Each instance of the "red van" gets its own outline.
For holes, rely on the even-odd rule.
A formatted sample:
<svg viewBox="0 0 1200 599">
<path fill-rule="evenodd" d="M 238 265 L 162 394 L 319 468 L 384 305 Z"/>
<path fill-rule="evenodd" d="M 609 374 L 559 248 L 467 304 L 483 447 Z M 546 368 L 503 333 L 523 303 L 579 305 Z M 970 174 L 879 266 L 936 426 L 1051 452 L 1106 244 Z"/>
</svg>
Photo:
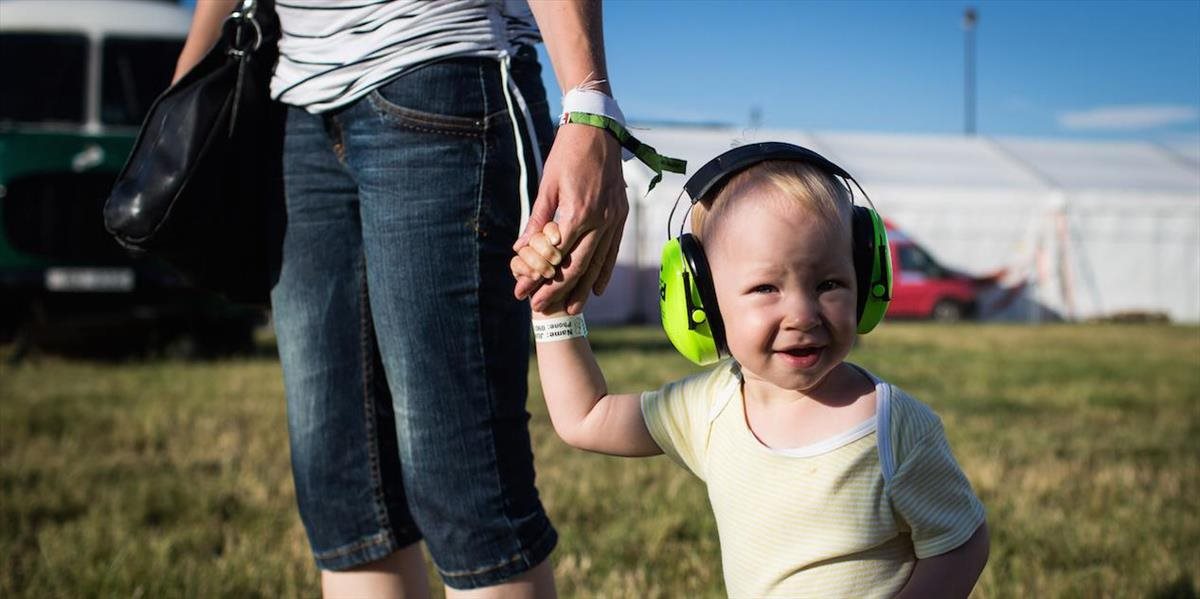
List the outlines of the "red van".
<svg viewBox="0 0 1200 599">
<path fill-rule="evenodd" d="M 972 277 L 941 266 L 928 252 L 892 224 L 885 220 L 893 265 L 893 298 L 887 310 L 887 317 L 908 318 L 929 318 L 943 322 L 952 322 L 977 316 L 979 281 Z"/>
</svg>

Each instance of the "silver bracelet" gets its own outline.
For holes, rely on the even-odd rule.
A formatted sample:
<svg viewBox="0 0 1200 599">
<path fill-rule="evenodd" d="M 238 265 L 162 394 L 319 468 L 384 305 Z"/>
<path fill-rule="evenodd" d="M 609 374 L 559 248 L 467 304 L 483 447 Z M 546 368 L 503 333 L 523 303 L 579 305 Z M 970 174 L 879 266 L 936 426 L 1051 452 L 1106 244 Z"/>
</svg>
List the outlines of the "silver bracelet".
<svg viewBox="0 0 1200 599">
<path fill-rule="evenodd" d="M 540 343 L 566 340 L 579 337 L 586 337 L 588 332 L 584 318 L 582 314 L 540 319 L 533 319 L 532 324 L 535 342 Z"/>
</svg>

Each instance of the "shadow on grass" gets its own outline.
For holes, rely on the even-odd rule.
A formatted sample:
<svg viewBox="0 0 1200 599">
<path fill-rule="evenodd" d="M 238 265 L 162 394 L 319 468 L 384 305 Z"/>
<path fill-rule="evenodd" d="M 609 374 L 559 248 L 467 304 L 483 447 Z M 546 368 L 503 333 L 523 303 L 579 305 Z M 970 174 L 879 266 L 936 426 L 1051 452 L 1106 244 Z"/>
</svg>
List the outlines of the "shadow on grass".
<svg viewBox="0 0 1200 599">
<path fill-rule="evenodd" d="M 1191 577 L 1187 575 L 1181 575 L 1173 582 L 1157 589 L 1148 596 L 1153 599 L 1194 599 L 1198 596 Z"/>
<path fill-rule="evenodd" d="M 248 319 L 217 323 L 190 323 L 186 326 L 168 326 L 121 323 L 80 326 L 37 327 L 24 330 L 11 341 L 0 346 L 0 360 L 12 364 L 44 356 L 50 356 L 105 363 L 120 363 L 162 359 L 198 361 L 232 358 L 277 359 L 278 353 L 275 337 L 259 323 Z"/>
</svg>

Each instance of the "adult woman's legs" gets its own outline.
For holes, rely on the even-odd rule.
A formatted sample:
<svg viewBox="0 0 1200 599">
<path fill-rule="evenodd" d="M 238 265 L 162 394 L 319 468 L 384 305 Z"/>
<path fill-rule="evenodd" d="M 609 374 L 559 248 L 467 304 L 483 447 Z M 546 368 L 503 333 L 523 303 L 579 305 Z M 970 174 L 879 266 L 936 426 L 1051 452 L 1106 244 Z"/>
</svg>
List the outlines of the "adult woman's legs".
<svg viewBox="0 0 1200 599">
<path fill-rule="evenodd" d="M 410 574 L 425 576 L 414 543 L 424 535 L 447 586 L 489 593 L 550 596 L 554 588 L 547 558 L 557 540 L 535 491 L 525 402 L 529 308 L 513 299 L 507 265 L 519 218 L 515 150 L 495 60 L 446 61 L 414 72 L 346 109 L 321 117 L 293 109 L 289 122 L 287 174 L 289 217 L 283 272 L 274 293 L 277 329 L 289 400 L 289 427 L 298 501 L 316 560 L 332 592 L 360 580 L 402 589 Z M 548 126 L 544 98 L 528 95 L 541 123 Z M 445 106 L 423 105 L 433 99 L 449 100 Z M 526 70 L 530 84 L 537 85 L 536 71 Z"/>
<path fill-rule="evenodd" d="M 387 599 L 424 599 L 430 595 L 425 563 L 419 542 L 409 545 L 380 560 L 342 571 L 322 570 L 322 592 L 326 599 L 350 599 L 364 597 Z"/>
<path fill-rule="evenodd" d="M 317 565 L 324 570 L 343 570 L 381 559 L 421 538 L 409 515 L 401 481 L 392 403 L 380 361 L 367 295 L 366 261 L 363 248 L 357 184 L 344 169 L 341 135 L 334 119 L 291 108 L 285 141 L 285 184 L 288 213 L 281 274 L 272 294 L 274 317 L 288 403 L 288 426 L 297 503 Z"/>
<path fill-rule="evenodd" d="M 454 589 L 447 586 L 445 590 L 447 599 L 552 599 L 557 597 L 551 560 L 547 559 L 535 567 L 513 578 L 493 586 L 464 590 Z"/>
<path fill-rule="evenodd" d="M 359 185 L 363 242 L 371 312 L 394 406 L 401 470 L 408 507 L 447 586 L 460 589 L 486 588 L 518 578 L 543 564 L 558 539 L 537 496 L 525 405 L 529 351 L 529 308 L 512 297 L 513 280 L 507 269 L 520 218 L 516 148 L 497 61 L 489 59 L 453 59 L 422 67 L 382 87 L 337 117 L 344 125 L 347 162 Z"/>
<path fill-rule="evenodd" d="M 420 548 L 420 543 L 414 543 L 381 560 L 345 571 L 322 571 L 322 591 L 326 599 L 347 599 L 365 597 L 384 599 L 423 599 L 430 594 L 424 560 Z M 492 586 L 466 590 L 460 590 L 446 586 L 445 591 L 446 599 L 551 599 L 556 597 L 552 565 L 548 559 L 532 569 L 511 579 Z"/>
</svg>

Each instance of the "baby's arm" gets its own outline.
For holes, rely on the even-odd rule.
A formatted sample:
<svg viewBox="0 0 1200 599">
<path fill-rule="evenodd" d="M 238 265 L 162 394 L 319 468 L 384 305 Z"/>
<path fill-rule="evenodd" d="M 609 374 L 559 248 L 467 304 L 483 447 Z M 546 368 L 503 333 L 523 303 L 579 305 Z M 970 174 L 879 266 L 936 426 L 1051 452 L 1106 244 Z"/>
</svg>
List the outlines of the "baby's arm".
<svg viewBox="0 0 1200 599">
<path fill-rule="evenodd" d="M 923 598 L 933 597 L 944 598 L 965 598 L 970 594 L 988 559 L 989 547 L 989 537 L 985 521 L 976 530 L 970 539 L 962 545 L 946 553 L 917 561 L 908 581 L 898 594 L 896 599 Z"/>
<path fill-rule="evenodd" d="M 614 455 L 633 456 L 648 456 L 662 453 L 650 434 L 643 419 L 640 404 L 640 394 L 609 394 L 604 377 L 593 355 L 586 337 L 537 343 L 538 368 L 544 395 L 555 430 L 564 441 L 577 448 Z M 566 315 L 560 306 L 555 314 L 534 313 L 534 319 Z"/>
<path fill-rule="evenodd" d="M 537 355 L 540 379 L 551 419 L 557 433 L 567 443 L 577 448 L 614 455 L 631 456 L 648 456 L 662 453 L 647 429 L 641 413 L 640 394 L 609 394 L 604 377 L 584 336 L 569 339 L 537 343 Z M 512 269 L 515 275 L 550 278 L 554 277 L 554 266 L 561 261 L 561 255 L 553 245 L 561 240 L 555 224 L 551 221 L 540 234 L 535 234 L 512 262 Z M 545 312 L 533 312 L 534 321 L 567 315 L 560 305 L 547 308 Z"/>
</svg>

